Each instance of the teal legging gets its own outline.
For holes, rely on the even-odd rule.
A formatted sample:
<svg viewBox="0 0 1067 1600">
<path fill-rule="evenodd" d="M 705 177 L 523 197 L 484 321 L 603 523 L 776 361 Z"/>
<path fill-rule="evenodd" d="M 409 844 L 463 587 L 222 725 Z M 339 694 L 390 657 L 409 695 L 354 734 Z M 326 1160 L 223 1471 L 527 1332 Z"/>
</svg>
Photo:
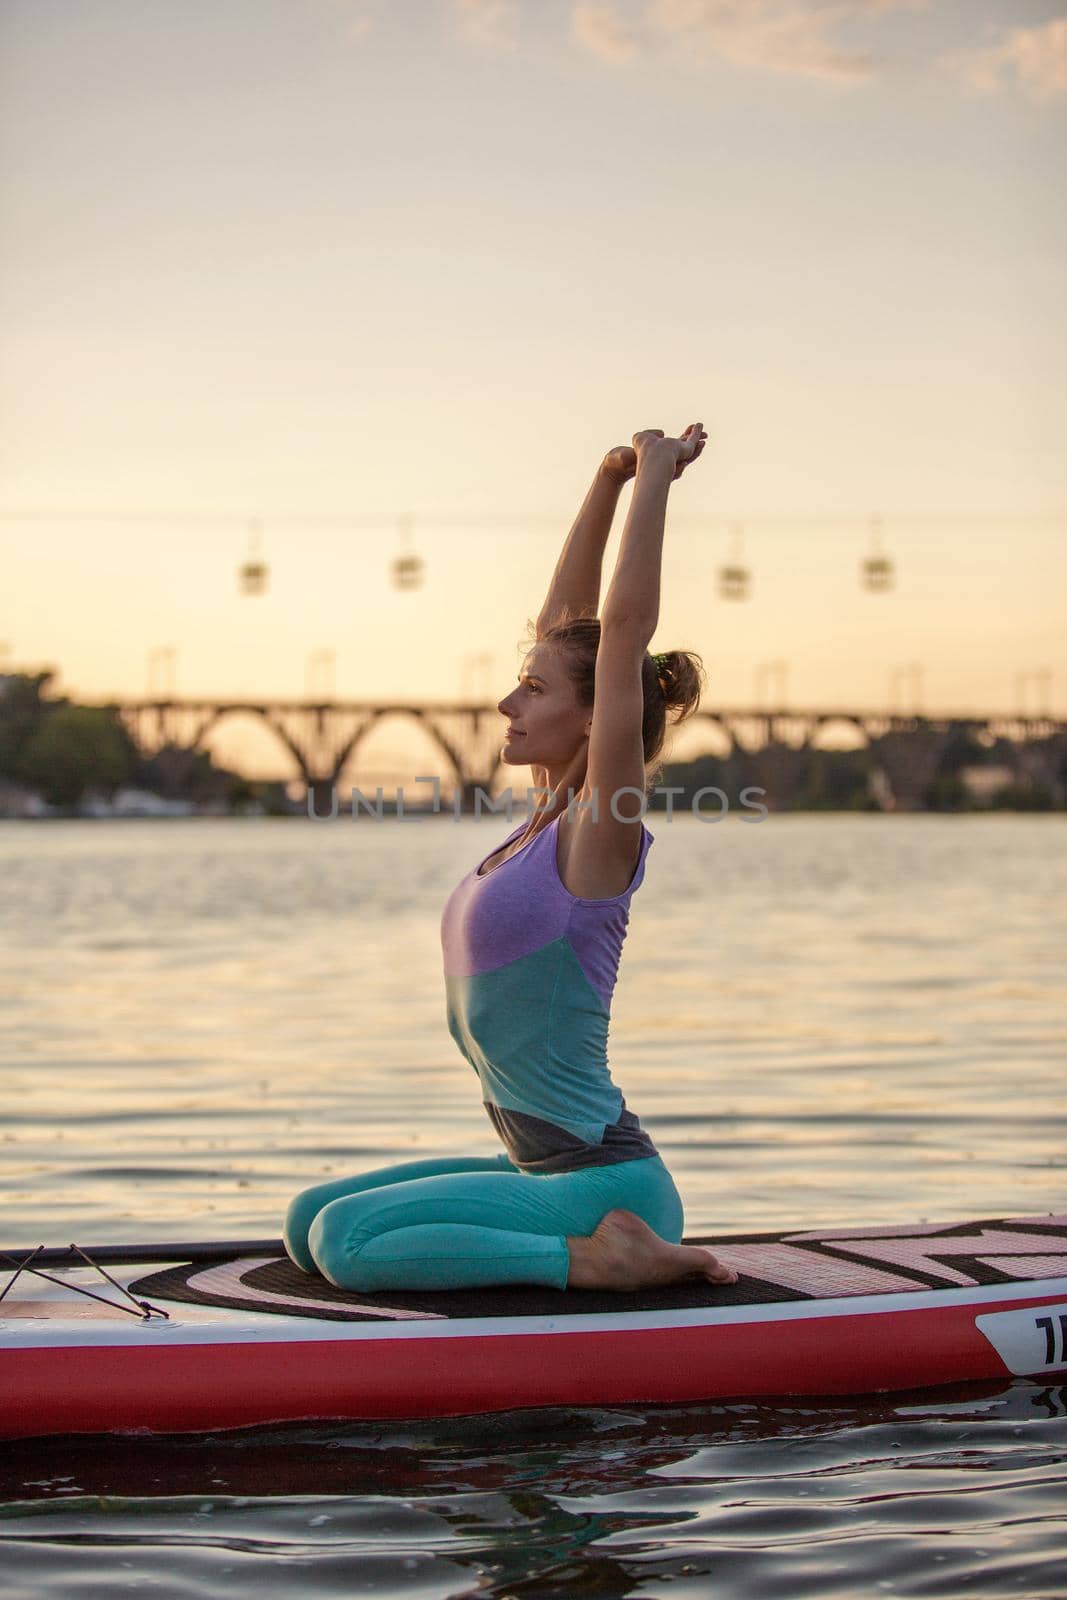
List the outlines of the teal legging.
<svg viewBox="0 0 1067 1600">
<path fill-rule="evenodd" d="M 570 1265 L 566 1235 L 589 1236 L 609 1210 L 620 1207 L 634 1212 L 670 1244 L 682 1242 L 683 1207 L 672 1178 L 659 1155 L 553 1174 L 522 1174 L 504 1152 L 494 1157 L 459 1157 L 410 1161 L 321 1184 L 301 1192 L 289 1206 L 284 1229 L 285 1246 L 292 1260 L 307 1272 L 318 1271 L 338 1287 L 366 1292 L 384 1289 L 447 1289 L 509 1284 L 536 1284 L 565 1289 Z"/>
</svg>

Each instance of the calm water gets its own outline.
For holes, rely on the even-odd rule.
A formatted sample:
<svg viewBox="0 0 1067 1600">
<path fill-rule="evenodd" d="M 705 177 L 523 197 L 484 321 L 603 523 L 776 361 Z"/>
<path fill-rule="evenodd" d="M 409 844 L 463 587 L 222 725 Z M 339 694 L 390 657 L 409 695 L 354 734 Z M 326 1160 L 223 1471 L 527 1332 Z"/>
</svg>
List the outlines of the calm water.
<svg viewBox="0 0 1067 1600">
<path fill-rule="evenodd" d="M 440 1423 L 274 1429 L 198 1438 L 74 1440 L 0 1445 L 0 1593 L 77 1597 L 140 1590 L 161 1595 L 604 1596 L 1067 1595 L 1067 1424 L 1063 1391 L 1018 1384 L 856 1402 L 529 1412 Z M 432 1153 L 496 1153 L 476 1082 L 445 1030 L 438 919 L 453 882 L 508 832 L 506 819 L 373 821 L 265 820 L 0 823 L 0 1072 L 3 1092 L 2 1245 L 278 1235 L 289 1196 L 321 1177 Z M 655 839 L 623 956 L 610 1036 L 614 1075 L 671 1167 L 686 1205 L 686 1232 L 953 1219 L 1063 1209 L 1067 1184 L 1067 817 L 772 816 L 759 824 L 650 817 Z"/>
</svg>

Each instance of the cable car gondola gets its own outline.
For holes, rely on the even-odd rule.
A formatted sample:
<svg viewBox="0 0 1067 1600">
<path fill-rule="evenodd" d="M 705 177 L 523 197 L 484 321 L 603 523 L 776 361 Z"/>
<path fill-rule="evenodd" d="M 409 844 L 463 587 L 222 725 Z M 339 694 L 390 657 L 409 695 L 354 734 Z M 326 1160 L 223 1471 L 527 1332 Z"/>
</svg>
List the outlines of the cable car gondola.
<svg viewBox="0 0 1067 1600">
<path fill-rule="evenodd" d="M 883 554 L 880 547 L 881 533 L 881 518 L 876 516 L 872 520 L 872 552 L 861 562 L 861 574 L 863 586 L 873 592 L 886 592 L 894 587 L 894 565 L 890 558 Z"/>
<path fill-rule="evenodd" d="M 259 554 L 260 533 L 260 523 L 254 519 L 250 524 L 250 541 L 248 555 L 239 568 L 239 586 L 241 594 L 250 595 L 259 595 L 266 591 L 269 569 L 267 565 Z"/>
<path fill-rule="evenodd" d="M 422 586 L 424 561 L 414 552 L 412 544 L 410 515 L 399 518 L 401 541 L 402 546 L 406 545 L 392 563 L 392 574 L 395 587 L 404 590 L 413 590 Z"/>
<path fill-rule="evenodd" d="M 730 558 L 719 568 L 719 589 L 721 597 L 727 599 L 744 600 L 749 597 L 751 575 L 749 569 L 742 562 L 742 524 L 735 524 L 733 530 L 733 543 Z"/>
</svg>

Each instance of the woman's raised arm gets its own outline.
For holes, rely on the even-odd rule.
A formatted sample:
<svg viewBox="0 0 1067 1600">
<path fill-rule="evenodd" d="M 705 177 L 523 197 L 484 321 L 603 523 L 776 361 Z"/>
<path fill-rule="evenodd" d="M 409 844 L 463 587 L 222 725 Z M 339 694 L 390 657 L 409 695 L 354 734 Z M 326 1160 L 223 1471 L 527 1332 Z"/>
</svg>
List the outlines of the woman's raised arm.
<svg viewBox="0 0 1067 1600">
<path fill-rule="evenodd" d="M 601 621 L 604 628 L 619 623 L 635 624 L 635 631 L 650 640 L 658 623 L 663 540 L 666 506 L 670 486 L 702 452 L 707 437 L 700 422 L 691 424 L 679 438 L 665 438 L 661 430 L 646 430 L 634 435 L 637 469 L 637 479 L 623 534 L 615 571 L 605 599 Z"/>
<path fill-rule="evenodd" d="M 560 619 L 563 612 L 595 616 L 598 609 L 603 555 L 621 489 L 636 470 L 636 453 L 630 446 L 618 446 L 608 453 L 599 467 L 561 553 L 536 625 L 538 637 Z"/>
</svg>

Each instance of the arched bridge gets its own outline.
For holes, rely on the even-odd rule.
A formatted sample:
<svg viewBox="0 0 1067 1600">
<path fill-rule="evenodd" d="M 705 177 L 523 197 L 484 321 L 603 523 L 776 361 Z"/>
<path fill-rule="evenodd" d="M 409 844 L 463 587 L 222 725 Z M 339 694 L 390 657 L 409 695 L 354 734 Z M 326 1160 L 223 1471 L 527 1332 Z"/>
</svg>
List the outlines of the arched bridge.
<svg viewBox="0 0 1067 1600">
<path fill-rule="evenodd" d="M 965 733 L 997 755 L 1017 776 L 1049 787 L 1058 806 L 1065 803 L 1064 773 L 1067 769 L 1067 722 L 1046 715 L 974 714 L 925 715 L 866 711 L 702 708 L 685 725 L 716 730 L 715 743 L 729 755 L 742 781 L 765 789 L 764 803 L 774 810 L 786 803 L 799 786 L 812 751 L 822 746 L 831 727 L 848 730 L 852 747 L 865 747 L 873 790 L 884 809 L 917 810 L 948 746 Z M 137 745 L 147 757 L 168 745 L 189 751 L 190 760 L 224 718 L 239 714 L 258 716 L 271 731 L 312 794 L 316 811 L 329 810 L 332 793 L 346 767 L 354 767 L 358 787 L 358 751 L 370 732 L 387 717 L 413 719 L 441 754 L 441 791 L 459 790 L 462 808 L 472 810 L 477 789 L 489 795 L 504 765 L 499 759 L 503 721 L 494 704 L 347 701 L 219 700 L 171 698 L 123 702 L 115 707 Z"/>
</svg>

